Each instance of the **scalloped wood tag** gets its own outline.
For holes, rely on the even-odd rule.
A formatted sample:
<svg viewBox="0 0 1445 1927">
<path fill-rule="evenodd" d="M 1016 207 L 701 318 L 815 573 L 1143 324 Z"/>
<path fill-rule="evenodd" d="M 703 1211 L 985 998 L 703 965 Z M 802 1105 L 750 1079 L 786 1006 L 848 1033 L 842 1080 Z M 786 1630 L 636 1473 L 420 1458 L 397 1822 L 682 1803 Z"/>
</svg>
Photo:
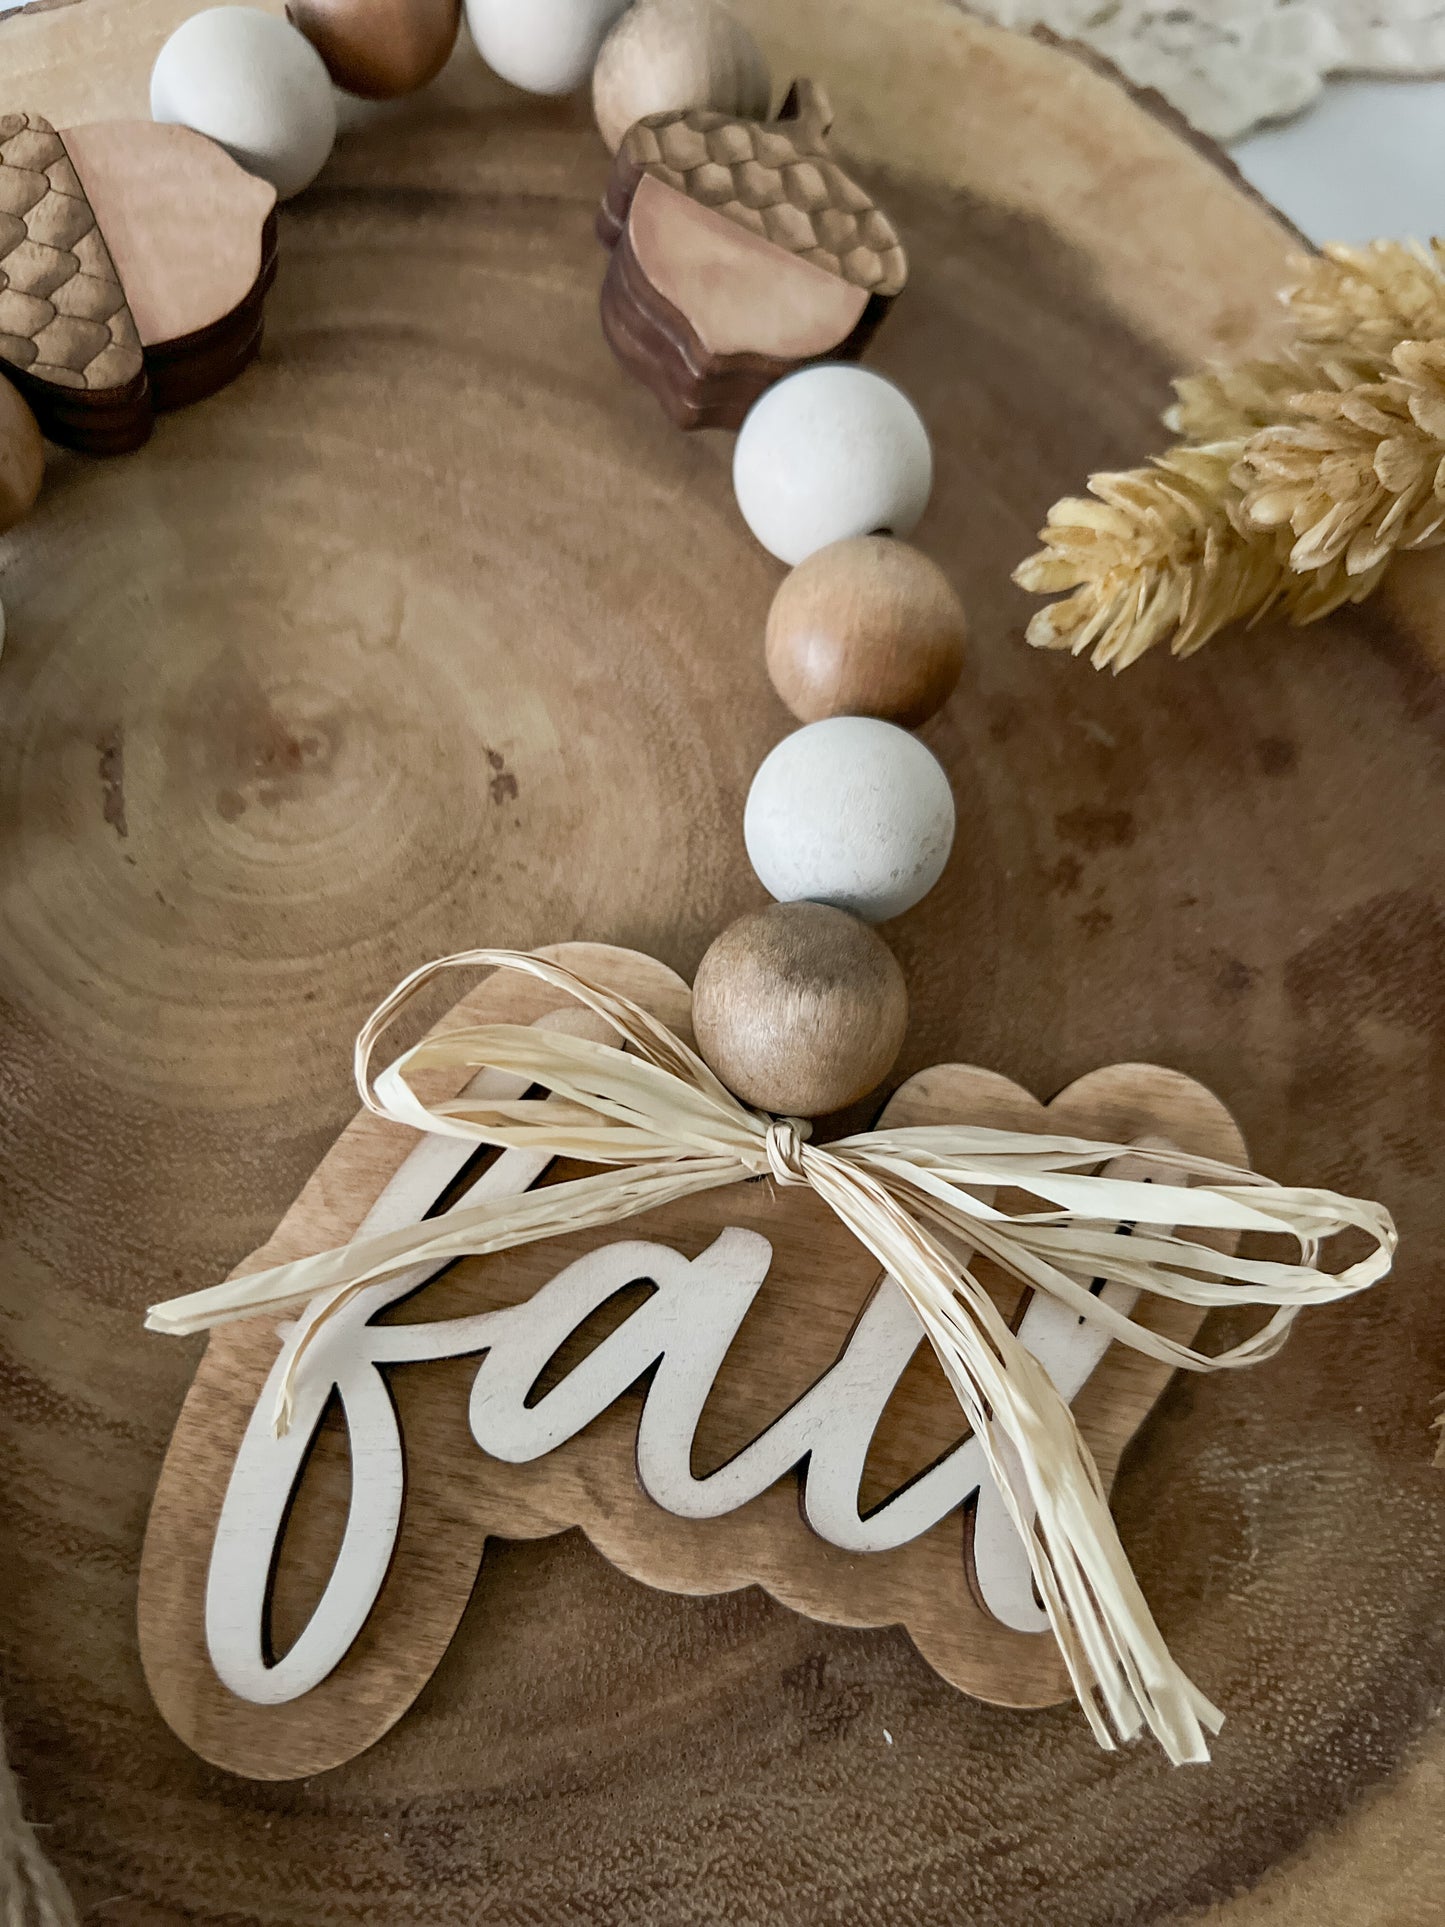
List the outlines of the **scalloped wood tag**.
<svg viewBox="0 0 1445 1927">
<path fill-rule="evenodd" d="M 813 1194 L 755 1179 L 597 1230 L 457 1264 L 437 1278 L 408 1273 L 363 1292 L 308 1353 L 291 1433 L 271 1436 L 271 1385 L 290 1325 L 260 1316 L 214 1330 L 174 1432 L 151 1511 L 140 1576 L 139 1629 L 146 1679 L 167 1722 L 204 1759 L 257 1779 L 300 1777 L 340 1764 L 374 1742 L 405 1712 L 440 1661 L 477 1584 L 486 1595 L 486 1540 L 541 1538 L 579 1525 L 607 1560 L 650 1587 L 702 1595 L 755 1584 L 810 1618 L 852 1626 L 902 1625 L 931 1666 L 965 1693 L 1010 1707 L 1040 1707 L 1068 1697 L 1068 1684 L 1015 1531 L 904 1294 Z M 343 1133 L 267 1244 L 238 1269 L 254 1270 L 421 1217 L 467 1193 L 504 1195 L 570 1172 L 525 1152 L 479 1153 L 462 1141 L 417 1135 L 364 1112 Z M 1219 1100 L 1185 1075 L 1150 1065 L 1114 1065 L 1077 1080 L 1047 1107 L 1003 1076 L 946 1064 L 910 1078 L 883 1113 L 889 1125 L 960 1121 L 1178 1147 L 1216 1160 L 1247 1162 L 1239 1130 Z M 1105 1482 L 1170 1376 L 1166 1366 L 1103 1340 L 1094 1327 L 981 1266 L 976 1269 L 1070 1401 Z M 605 946 L 565 944 L 547 953 L 647 1006 L 684 1037 L 689 1036 L 687 985 L 654 959 Z M 441 1023 L 539 1022 L 599 1036 L 596 1019 L 534 980 L 502 972 L 468 993 Z M 1187 1342 L 1201 1322 L 1196 1309 L 1160 1300 L 1137 1307 L 1140 1321 Z M 1102 1278 L 1096 1286 L 1127 1310 L 1131 1299 Z"/>
</svg>

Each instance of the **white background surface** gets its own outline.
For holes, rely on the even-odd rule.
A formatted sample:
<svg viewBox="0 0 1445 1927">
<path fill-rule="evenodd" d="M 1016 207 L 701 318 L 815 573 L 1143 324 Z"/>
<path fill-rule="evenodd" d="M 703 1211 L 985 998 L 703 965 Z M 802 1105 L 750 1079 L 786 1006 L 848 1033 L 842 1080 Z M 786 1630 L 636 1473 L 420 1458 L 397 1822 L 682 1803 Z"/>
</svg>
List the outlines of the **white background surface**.
<svg viewBox="0 0 1445 1927">
<path fill-rule="evenodd" d="M 1236 143 L 1232 151 L 1244 174 L 1314 242 L 1333 240 L 1358 243 L 1381 236 L 1428 238 L 1445 230 L 1445 80 L 1377 81 L 1360 79 L 1331 81 L 1320 100 L 1300 117 L 1280 127 L 1261 130 Z"/>
</svg>

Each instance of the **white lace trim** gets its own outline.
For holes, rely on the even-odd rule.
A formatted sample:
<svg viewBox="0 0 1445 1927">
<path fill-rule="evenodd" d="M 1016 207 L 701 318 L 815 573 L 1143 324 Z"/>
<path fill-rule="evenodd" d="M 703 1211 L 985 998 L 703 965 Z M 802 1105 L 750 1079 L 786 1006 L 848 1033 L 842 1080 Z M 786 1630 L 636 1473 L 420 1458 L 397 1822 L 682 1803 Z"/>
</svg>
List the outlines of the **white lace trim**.
<svg viewBox="0 0 1445 1927">
<path fill-rule="evenodd" d="M 1113 62 L 1137 86 L 1155 88 L 1201 130 L 1219 139 L 1233 139 L 1261 122 L 1293 114 L 1314 99 L 1328 75 L 1338 73 L 1402 75 L 1445 74 L 1445 0 L 1198 0 L 1193 4 L 1137 0 L 963 0 L 969 10 L 1011 28 L 1026 30 L 1038 24 L 1088 45 Z"/>
</svg>

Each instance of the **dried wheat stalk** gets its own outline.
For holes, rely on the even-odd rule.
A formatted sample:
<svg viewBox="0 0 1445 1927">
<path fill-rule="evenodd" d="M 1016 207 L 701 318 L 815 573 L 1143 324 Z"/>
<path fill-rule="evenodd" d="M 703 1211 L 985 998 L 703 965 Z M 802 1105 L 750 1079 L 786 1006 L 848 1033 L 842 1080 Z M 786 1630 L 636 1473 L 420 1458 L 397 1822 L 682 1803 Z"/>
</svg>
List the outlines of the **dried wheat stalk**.
<svg viewBox="0 0 1445 1927">
<path fill-rule="evenodd" d="M 1247 444 L 1237 440 L 1200 447 L 1180 447 L 1140 469 L 1091 477 L 1092 498 L 1068 498 L 1052 507 L 1042 537 L 1046 547 L 1019 566 L 1014 579 L 1036 593 L 1072 592 L 1033 615 L 1026 636 L 1031 645 L 1080 654 L 1092 649 L 1095 666 L 1121 670 L 1166 638 L 1174 655 L 1189 655 L 1231 622 L 1256 620 L 1280 602 L 1296 622 L 1311 622 L 1346 601 L 1358 600 L 1375 585 L 1379 571 L 1353 578 L 1338 564 L 1299 577 L 1288 570 L 1289 543 L 1272 528 L 1242 528 L 1237 521 L 1242 498 L 1230 477 Z"/>
<path fill-rule="evenodd" d="M 1426 248 L 1418 243 L 1381 240 L 1362 248 L 1327 243 L 1318 256 L 1299 257 L 1294 264 L 1299 278 L 1283 297 L 1299 342 L 1346 345 L 1357 354 L 1376 354 L 1383 362 L 1401 341 L 1445 338 L 1445 243 L 1435 240 Z"/>
<path fill-rule="evenodd" d="M 1178 399 L 1164 413 L 1163 422 L 1186 443 L 1205 444 L 1248 439 L 1261 430 L 1291 418 L 1295 398 L 1318 390 L 1344 391 L 1363 381 L 1378 378 L 1386 366 L 1378 356 L 1348 353 L 1334 343 L 1325 348 L 1299 343 L 1277 359 L 1254 360 L 1175 379 L 1173 385 Z"/>
<path fill-rule="evenodd" d="M 1297 339 L 1281 356 L 1180 379 L 1165 422 L 1183 441 L 1143 468 L 1091 477 L 1089 498 L 1068 498 L 1051 508 L 1038 551 L 1015 571 L 1015 581 L 1037 594 L 1067 593 L 1031 618 L 1026 637 L 1033 646 L 1093 653 L 1094 665 L 1119 670 L 1167 639 L 1174 655 L 1188 655 L 1230 623 L 1256 620 L 1276 605 L 1301 624 L 1369 594 L 1395 551 L 1445 541 L 1445 247 L 1379 241 L 1362 250 L 1335 245 L 1299 264 L 1298 279 L 1284 297 Z"/>
<path fill-rule="evenodd" d="M 1241 518 L 1252 532 L 1289 529 L 1294 539 L 1288 555 L 1289 568 L 1300 574 L 1338 563 L 1353 577 L 1376 571 L 1395 551 L 1431 547 L 1445 540 L 1445 341 L 1406 341 L 1393 350 L 1390 377 L 1342 392 L 1299 395 L 1292 403 L 1294 419 L 1259 431 L 1244 446 L 1232 477 L 1242 496 Z"/>
</svg>

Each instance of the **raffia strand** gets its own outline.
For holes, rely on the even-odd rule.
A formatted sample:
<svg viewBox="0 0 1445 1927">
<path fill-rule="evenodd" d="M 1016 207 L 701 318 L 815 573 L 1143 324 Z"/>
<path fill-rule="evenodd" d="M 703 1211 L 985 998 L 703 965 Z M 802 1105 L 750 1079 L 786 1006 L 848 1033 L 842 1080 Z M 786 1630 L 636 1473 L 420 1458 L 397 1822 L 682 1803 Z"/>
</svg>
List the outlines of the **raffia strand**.
<svg viewBox="0 0 1445 1927">
<path fill-rule="evenodd" d="M 802 1120 L 773 1118 L 740 1104 L 688 1046 L 640 1006 L 539 955 L 484 948 L 427 965 L 400 984 L 359 1034 L 355 1070 L 363 1102 L 378 1116 L 499 1147 L 525 1147 L 602 1166 L 597 1174 L 454 1210 L 419 1224 L 153 1306 L 148 1326 L 178 1334 L 307 1301 L 274 1415 L 278 1430 L 289 1424 L 293 1388 L 317 1331 L 365 1286 L 399 1271 L 623 1221 L 660 1204 L 760 1175 L 813 1188 L 907 1293 L 1020 1531 L 1037 1587 L 1077 1694 L 1103 1746 L 1149 1727 L 1174 1762 L 1204 1760 L 1221 1716 L 1174 1662 L 1128 1565 L 1093 1460 L 1066 1404 L 958 1252 L 981 1252 L 1030 1289 L 1045 1292 L 1144 1354 L 1196 1371 L 1228 1370 L 1273 1354 L 1300 1308 L 1350 1297 L 1387 1273 L 1396 1230 L 1382 1206 L 1322 1190 L 1277 1185 L 1257 1174 L 1179 1152 L 958 1124 L 885 1130 L 815 1146 Z M 373 1079 L 370 1064 L 384 1032 L 413 995 L 440 973 L 467 966 L 522 971 L 575 998 L 609 1023 L 626 1049 L 538 1027 L 486 1023 L 423 1040 Z M 1252 1336 L 1213 1356 L 1148 1330 L 1100 1300 L 1089 1287 L 1101 1274 L 1146 1293 L 1199 1306 L 1264 1306 L 1270 1315 Z M 470 1095 L 426 1103 L 413 1079 L 438 1069 L 506 1072 L 551 1093 L 545 1103 Z M 1246 1230 L 1281 1236 L 1294 1248 L 1290 1258 L 1244 1257 L 1209 1238 Z M 1169 1184 L 1095 1176 L 1099 1166 L 1126 1153 L 1170 1168 Z M 1321 1245 L 1347 1229 L 1365 1233 L 1369 1252 L 1332 1273 L 1317 1266 Z M 1009 1212 L 988 1200 L 999 1190 L 1029 1195 L 1036 1208 Z"/>
</svg>

